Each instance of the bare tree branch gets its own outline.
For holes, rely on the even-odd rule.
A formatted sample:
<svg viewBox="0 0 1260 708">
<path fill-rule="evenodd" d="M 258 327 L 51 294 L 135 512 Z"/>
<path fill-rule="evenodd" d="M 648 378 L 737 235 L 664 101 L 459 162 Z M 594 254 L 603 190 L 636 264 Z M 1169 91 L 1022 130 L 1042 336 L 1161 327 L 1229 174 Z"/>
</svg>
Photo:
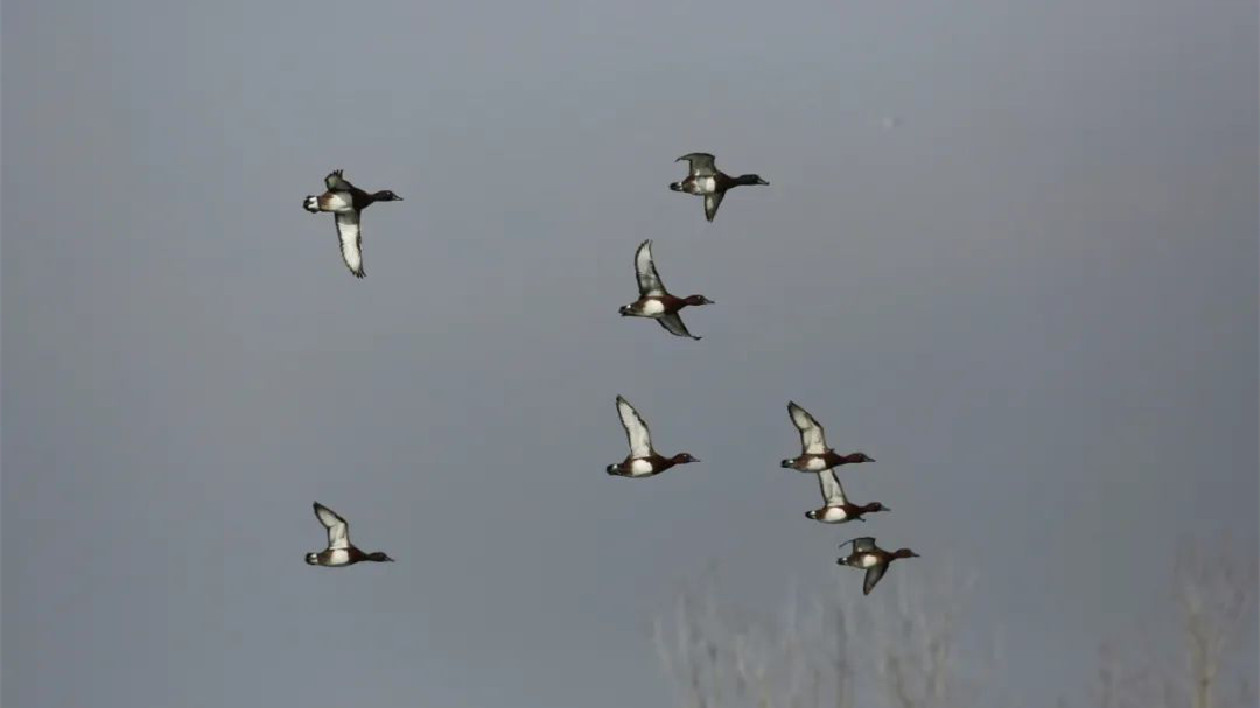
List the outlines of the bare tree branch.
<svg viewBox="0 0 1260 708">
<path fill-rule="evenodd" d="M 1163 655 L 1155 641 L 1135 637 L 1126 642 L 1128 651 L 1124 659 L 1116 643 L 1104 644 L 1100 656 L 1097 696 L 1101 708 L 1207 708 L 1254 707 L 1254 654 L 1247 654 L 1244 642 L 1255 637 L 1257 590 L 1257 559 L 1253 551 L 1224 537 L 1213 540 L 1183 540 L 1179 545 L 1172 576 L 1175 606 L 1180 615 L 1178 629 L 1181 635 L 1180 666 L 1176 654 Z"/>
<path fill-rule="evenodd" d="M 1237 664 L 1235 650 L 1241 642 L 1244 632 L 1254 633 L 1254 623 L 1247 621 L 1255 616 L 1257 559 L 1224 538 L 1214 543 L 1183 542 L 1177 556 L 1176 577 L 1186 643 L 1186 666 L 1191 708 L 1217 708 L 1217 694 L 1223 671 L 1232 669 Z M 1245 672 L 1239 680 L 1239 686 L 1245 686 L 1249 681 Z"/>
<path fill-rule="evenodd" d="M 896 592 L 890 583 L 886 591 L 867 597 L 854 593 L 852 583 L 837 584 L 804 600 L 793 594 L 777 616 L 754 615 L 722 604 L 711 589 L 701 598 L 686 592 L 665 620 L 656 621 L 657 651 L 669 678 L 680 685 L 684 708 L 772 708 L 819 707 L 853 708 L 857 696 L 882 692 L 890 698 L 888 704 L 906 708 L 946 708 L 963 693 L 963 683 L 953 670 L 957 647 L 957 618 L 961 610 L 948 581 L 931 583 L 932 592 Z M 859 674 L 871 678 L 867 687 L 858 686 Z M 664 636 L 676 637 L 671 643 L 662 642 Z M 850 647 L 862 647 L 857 654 Z"/>
</svg>

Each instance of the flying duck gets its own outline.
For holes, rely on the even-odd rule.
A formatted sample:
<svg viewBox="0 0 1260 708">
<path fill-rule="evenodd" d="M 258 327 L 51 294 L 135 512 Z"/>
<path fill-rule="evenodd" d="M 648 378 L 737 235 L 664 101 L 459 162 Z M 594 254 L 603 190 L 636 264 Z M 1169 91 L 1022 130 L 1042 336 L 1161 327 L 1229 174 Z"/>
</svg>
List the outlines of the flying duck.
<svg viewBox="0 0 1260 708">
<path fill-rule="evenodd" d="M 351 543 L 348 534 L 348 522 L 334 511 L 316 501 L 313 506 L 316 517 L 327 530 L 328 536 L 328 546 L 324 551 L 308 553 L 305 559 L 307 564 L 328 567 L 340 567 L 354 564 L 363 561 L 385 562 L 394 560 L 381 551 L 365 553 Z"/>
<path fill-rule="evenodd" d="M 360 227 L 360 213 L 374 202 L 403 200 L 388 189 L 370 193 L 356 187 L 343 177 L 343 170 L 336 169 L 325 177 L 326 190 L 322 195 L 305 197 L 303 206 L 308 212 L 317 213 L 321 211 L 334 213 L 343 259 L 355 278 L 365 278 L 365 272 L 362 255 L 362 237 Z"/>
<path fill-rule="evenodd" d="M 607 466 L 606 471 L 609 475 L 629 477 L 647 477 L 656 475 L 676 465 L 700 461 L 689 453 L 680 453 L 670 457 L 665 457 L 656 452 L 651 442 L 649 428 L 637 411 L 623 396 L 618 395 L 616 399 L 617 410 L 630 447 L 630 454 L 620 463 L 614 463 Z"/>
<path fill-rule="evenodd" d="M 874 502 L 863 505 L 857 505 L 849 502 L 842 486 L 831 468 L 817 472 L 824 503 L 822 508 L 805 512 L 805 517 L 824 523 L 838 524 L 854 520 L 865 522 L 862 514 L 890 510 L 881 503 Z"/>
<path fill-rule="evenodd" d="M 682 299 L 667 292 L 655 267 L 651 249 L 652 241 L 649 239 L 642 242 L 636 251 L 635 264 L 639 293 L 640 297 L 634 302 L 618 309 L 619 313 L 624 316 L 635 316 L 655 319 L 665 330 L 674 335 L 688 337 L 698 341 L 701 337 L 690 334 L 679 314 L 679 309 L 688 306 L 700 306 L 714 303 L 703 295 L 693 294 Z"/>
<path fill-rule="evenodd" d="M 901 548 L 896 551 L 890 552 L 884 550 L 875 545 L 875 539 L 871 537 L 859 537 L 840 544 L 841 549 L 848 543 L 853 543 L 853 551 L 850 555 L 838 559 L 836 564 L 866 570 L 863 586 L 863 595 L 868 595 L 886 572 L 889 564 L 894 560 L 904 558 L 919 557 L 919 555 L 908 548 Z"/>
<path fill-rule="evenodd" d="M 804 472 L 817 472 L 846 464 L 875 461 L 860 451 L 847 455 L 839 455 L 826 445 L 824 429 L 810 413 L 790 400 L 787 407 L 792 422 L 799 432 L 802 449 L 802 454 L 795 458 L 783 460 L 780 467 L 794 469 Z"/>
<path fill-rule="evenodd" d="M 690 163 L 688 175 L 681 181 L 669 184 L 671 190 L 705 197 L 705 215 L 708 222 L 713 222 L 717 211 L 727 191 L 734 187 L 744 185 L 768 185 L 769 183 L 756 174 L 746 174 L 733 177 L 715 168 L 715 156 L 709 153 L 695 152 L 678 157 L 675 162 L 686 160 Z"/>
</svg>

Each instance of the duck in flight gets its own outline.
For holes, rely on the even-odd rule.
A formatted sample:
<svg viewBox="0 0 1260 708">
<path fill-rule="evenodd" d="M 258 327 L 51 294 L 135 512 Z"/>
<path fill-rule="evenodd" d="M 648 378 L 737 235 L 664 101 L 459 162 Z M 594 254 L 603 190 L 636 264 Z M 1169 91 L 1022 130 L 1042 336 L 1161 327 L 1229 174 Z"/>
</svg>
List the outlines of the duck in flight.
<svg viewBox="0 0 1260 708">
<path fill-rule="evenodd" d="M 908 548 L 901 548 L 890 553 L 876 546 L 874 537 L 859 537 L 840 544 L 841 549 L 848 544 L 853 543 L 852 553 L 837 560 L 837 564 L 866 570 L 863 585 L 863 595 L 868 595 L 884 575 L 890 563 L 897 559 L 919 557 L 919 555 Z"/>
<path fill-rule="evenodd" d="M 334 213 L 343 259 L 355 278 L 365 278 L 362 251 L 362 236 L 360 228 L 361 212 L 375 202 L 403 200 L 389 189 L 369 193 L 356 187 L 343 177 L 343 170 L 336 169 L 325 177 L 326 191 L 320 195 L 306 196 L 303 207 L 311 213 L 326 212 Z"/>
<path fill-rule="evenodd" d="M 328 567 L 340 567 L 354 564 L 363 561 L 385 562 L 394 560 L 381 551 L 366 553 L 350 543 L 348 532 L 348 522 L 334 511 L 316 501 L 313 506 L 316 517 L 327 530 L 328 536 L 328 547 L 319 553 L 308 553 L 305 559 L 307 564 Z"/>
<path fill-rule="evenodd" d="M 824 501 L 824 507 L 805 512 L 805 517 L 824 523 L 837 524 L 855 520 L 865 522 L 864 514 L 890 510 L 878 501 L 862 505 L 853 504 L 849 501 L 840 482 L 836 476 L 834 470 L 829 468 L 818 472 L 820 488 Z"/>
<path fill-rule="evenodd" d="M 618 309 L 619 313 L 624 316 L 634 316 L 655 319 L 665 330 L 674 335 L 688 337 L 698 341 L 701 337 L 690 334 L 678 311 L 687 306 L 700 306 L 715 303 L 702 295 L 696 294 L 681 298 L 667 292 L 655 267 L 652 252 L 652 241 L 649 239 L 642 242 L 636 251 L 635 264 L 639 294 L 639 298 L 634 302 Z"/>
<path fill-rule="evenodd" d="M 792 422 L 798 431 L 803 452 L 795 458 L 788 459 L 781 461 L 781 467 L 793 469 L 803 472 L 818 472 L 846 464 L 876 461 L 860 451 L 842 456 L 826 445 L 825 430 L 809 412 L 790 400 L 787 407 Z"/>
<path fill-rule="evenodd" d="M 733 187 L 745 185 L 768 185 L 769 183 L 756 174 L 746 174 L 733 177 L 715 168 L 715 156 L 709 153 L 695 152 L 678 157 L 675 162 L 687 160 L 689 164 L 689 173 L 682 181 L 669 184 L 670 190 L 704 196 L 704 201 L 706 220 L 712 223 L 726 192 Z"/>
<path fill-rule="evenodd" d="M 617 410 L 630 447 L 629 455 L 620 463 L 614 463 L 607 466 L 606 471 L 608 475 L 630 477 L 647 477 L 656 475 L 676 465 L 700 461 L 689 453 L 680 453 L 670 457 L 665 457 L 656 452 L 651 441 L 649 428 L 637 411 L 623 396 L 618 395 L 616 399 Z"/>
</svg>

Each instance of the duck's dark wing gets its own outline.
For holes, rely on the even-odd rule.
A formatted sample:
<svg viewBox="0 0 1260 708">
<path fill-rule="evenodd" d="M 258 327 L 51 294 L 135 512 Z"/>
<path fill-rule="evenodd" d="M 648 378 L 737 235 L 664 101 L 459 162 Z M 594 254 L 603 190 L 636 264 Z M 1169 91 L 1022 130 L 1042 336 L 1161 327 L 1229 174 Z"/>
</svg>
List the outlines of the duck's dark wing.
<svg viewBox="0 0 1260 708">
<path fill-rule="evenodd" d="M 335 213 L 335 219 L 343 260 L 354 276 L 358 278 L 365 278 L 365 273 L 362 252 L 362 236 L 360 226 L 360 211 L 347 211 Z"/>
<path fill-rule="evenodd" d="M 684 323 L 677 311 L 674 313 L 665 314 L 655 318 L 658 323 L 667 331 L 674 335 L 679 336 L 689 337 L 696 341 L 702 338 L 691 334 Z"/>
<path fill-rule="evenodd" d="M 635 457 L 646 457 L 652 454 L 652 447 L 649 428 L 637 411 L 624 397 L 618 395 L 616 400 L 618 413 L 625 431 L 630 449 L 630 456 Z"/>
<path fill-rule="evenodd" d="M 337 169 L 328 174 L 325 179 L 326 188 L 330 191 L 348 191 L 352 189 L 353 185 L 343 177 L 343 170 Z"/>
<path fill-rule="evenodd" d="M 821 493 L 827 506 L 841 506 L 846 505 L 848 501 L 842 486 L 835 474 L 833 469 L 829 468 L 818 472 Z"/>
<path fill-rule="evenodd" d="M 788 411 L 792 422 L 797 429 L 799 434 L 803 453 L 814 455 L 824 454 L 826 450 L 825 430 L 809 412 L 793 402 L 789 400 Z"/>
<path fill-rule="evenodd" d="M 689 174 L 693 176 L 713 176 L 717 174 L 717 170 L 715 166 L 715 156 L 712 154 L 700 152 L 685 154 L 674 161 L 689 161 Z"/>
<path fill-rule="evenodd" d="M 870 566 L 866 571 L 863 583 L 863 594 L 868 595 L 884 575 L 888 566 L 884 564 Z"/>
<path fill-rule="evenodd" d="M 704 203 L 706 219 L 709 222 L 713 222 L 716 214 L 725 194 L 724 192 L 717 192 L 704 195 Z"/>
<path fill-rule="evenodd" d="M 651 249 L 652 241 L 648 239 L 641 243 L 636 252 L 635 263 L 638 287 L 640 296 L 661 295 L 665 294 L 665 289 L 655 266 Z"/>
<path fill-rule="evenodd" d="M 872 537 L 858 537 L 841 543 L 839 548 L 843 548 L 845 545 L 853 543 L 853 553 L 861 553 L 876 550 L 875 539 Z"/>
<path fill-rule="evenodd" d="M 315 502 L 314 507 L 315 514 L 322 525 L 328 530 L 328 548 L 333 550 L 349 548 L 348 522 L 338 514 L 322 504 Z"/>
</svg>

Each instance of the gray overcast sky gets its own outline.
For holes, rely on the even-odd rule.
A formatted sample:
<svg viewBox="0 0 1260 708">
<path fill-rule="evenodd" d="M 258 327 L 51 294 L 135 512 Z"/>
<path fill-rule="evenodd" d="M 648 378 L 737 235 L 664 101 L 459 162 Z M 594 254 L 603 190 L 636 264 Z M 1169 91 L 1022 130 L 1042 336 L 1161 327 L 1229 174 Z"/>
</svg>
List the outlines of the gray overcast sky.
<svg viewBox="0 0 1260 708">
<path fill-rule="evenodd" d="M 835 446 L 878 458 L 843 475 L 851 495 L 893 507 L 863 527 L 889 546 L 912 545 L 925 557 L 894 569 L 884 583 L 925 583 L 932 563 L 955 563 L 976 576 L 974 628 L 1006 632 L 1011 679 L 1036 707 L 1089 681 L 1098 641 L 1160 608 L 1176 537 L 1227 530 L 1257 553 L 1257 262 L 1257 11 L 1254 1 L 1088 0 L 1010 4 L 971 1 L 507 3 L 6 0 L 3 10 L 3 702 L 6 708 L 190 706 L 658 706 L 671 699 L 649 642 L 648 623 L 683 581 L 719 561 L 725 590 L 751 606 L 778 607 L 793 582 L 818 588 L 837 579 L 835 543 L 856 534 L 806 521 L 817 485 L 776 465 L 797 446 L 783 406 L 792 397 L 817 414 Z M 336 166 L 363 188 L 392 188 L 407 201 L 373 207 L 364 217 L 367 280 L 355 281 L 340 262 L 331 217 L 299 209 Z M 649 236 L 666 285 L 717 301 L 686 315 L 699 343 L 615 314 L 634 297 L 633 248 Z M 602 468 L 626 454 L 612 399 L 620 392 L 641 408 L 663 452 L 691 451 L 704 461 L 650 480 L 609 479 Z M 680 153 L 714 151 L 720 168 L 761 173 L 773 186 L 733 191 L 710 226 L 697 199 L 668 192 Z M 317 499 L 347 516 L 360 546 L 388 551 L 398 563 L 325 572 L 301 562 L 324 538 L 309 506 Z"/>
</svg>

